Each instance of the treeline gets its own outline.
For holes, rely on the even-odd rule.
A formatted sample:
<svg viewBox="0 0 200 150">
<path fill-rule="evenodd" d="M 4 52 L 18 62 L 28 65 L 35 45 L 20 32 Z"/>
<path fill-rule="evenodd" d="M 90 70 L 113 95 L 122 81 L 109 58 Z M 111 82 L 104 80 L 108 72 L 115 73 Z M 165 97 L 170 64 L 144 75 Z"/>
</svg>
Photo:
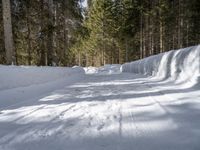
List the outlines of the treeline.
<svg viewBox="0 0 200 150">
<path fill-rule="evenodd" d="M 76 50 L 81 64 L 86 65 L 102 65 L 106 63 L 123 63 L 129 61 L 143 58 L 155 54 L 171 50 L 198 44 L 200 43 L 200 0 L 88 0 L 88 10 L 84 21 L 82 30 L 79 34 L 79 41 L 74 47 L 74 51 Z"/>
<path fill-rule="evenodd" d="M 106 64 L 121 63 L 142 58 L 170 50 L 200 44 L 200 0 L 88 0 L 88 5 L 86 10 L 82 8 L 82 0 L 0 0 L 0 64 L 32 65 L 67 66 L 77 65 L 88 66 L 92 65 L 97 66 Z"/>
<path fill-rule="evenodd" d="M 70 47 L 76 42 L 76 38 L 75 31 L 80 28 L 83 17 L 82 12 L 82 8 L 80 4 L 80 0 L 0 0 L 0 64 L 6 64 L 29 65 L 70 66 L 74 64 L 75 58 L 74 54 L 70 51 Z"/>
</svg>

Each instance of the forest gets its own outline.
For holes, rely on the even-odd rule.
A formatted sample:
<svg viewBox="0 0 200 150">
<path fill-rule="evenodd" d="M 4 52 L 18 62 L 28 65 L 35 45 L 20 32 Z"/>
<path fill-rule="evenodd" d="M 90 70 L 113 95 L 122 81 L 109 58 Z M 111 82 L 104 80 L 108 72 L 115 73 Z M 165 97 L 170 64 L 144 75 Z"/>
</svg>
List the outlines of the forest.
<svg viewBox="0 0 200 150">
<path fill-rule="evenodd" d="M 48 66 L 72 66 L 76 65 L 85 66 L 100 66 L 106 64 L 121 64 L 127 62 L 144 58 L 153 55 L 175 49 L 197 45 L 200 43 L 200 0 L 87 0 L 87 7 L 83 6 L 84 0 L 0 0 L 0 64 L 4 64 Z"/>
</svg>

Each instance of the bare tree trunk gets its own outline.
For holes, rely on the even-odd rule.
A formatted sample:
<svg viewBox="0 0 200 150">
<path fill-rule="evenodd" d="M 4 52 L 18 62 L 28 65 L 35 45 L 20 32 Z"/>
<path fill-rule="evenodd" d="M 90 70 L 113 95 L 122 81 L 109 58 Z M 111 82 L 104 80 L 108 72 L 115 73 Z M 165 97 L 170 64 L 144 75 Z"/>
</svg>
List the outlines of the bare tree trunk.
<svg viewBox="0 0 200 150">
<path fill-rule="evenodd" d="M 147 57 L 147 50 L 148 46 L 147 48 L 148 44 L 148 40 L 147 42 L 148 36 L 148 29 L 147 31 L 148 24 L 148 20 L 146 19 L 148 19 L 146 15 L 144 15 L 144 23 L 143 36 L 143 56 L 144 58 Z"/>
<path fill-rule="evenodd" d="M 49 13 L 48 17 L 49 15 L 48 21 L 49 19 L 48 26 L 48 30 L 47 45 L 47 64 L 48 66 L 52 66 L 54 64 L 53 61 L 53 33 L 54 27 L 53 29 L 54 23 L 53 24 L 54 20 L 54 15 L 53 10 L 54 12 L 53 8 L 54 4 L 53 5 L 53 0 L 48 0 L 48 15 Z"/>
<path fill-rule="evenodd" d="M 182 33 L 183 23 L 182 12 L 181 8 L 182 10 L 182 1 L 181 0 L 177 1 L 179 2 L 178 7 L 178 48 L 182 48 Z"/>
<path fill-rule="evenodd" d="M 64 28 L 64 46 L 63 59 L 66 59 L 66 55 L 68 50 L 69 43 L 69 39 L 68 35 L 69 37 L 69 32 L 66 26 L 67 26 L 65 23 Z M 66 66 L 67 64 L 65 60 L 64 63 L 65 61 L 64 65 Z"/>
<path fill-rule="evenodd" d="M 159 34 L 160 42 L 159 41 L 160 45 L 160 53 L 164 52 L 163 51 L 163 26 L 162 15 L 161 17 L 162 13 L 161 15 L 161 10 L 159 10 L 159 32 L 160 36 Z M 159 2 L 160 4 L 160 1 Z"/>
<path fill-rule="evenodd" d="M 63 59 L 65 60 L 64 63 L 65 67 L 67 64 L 66 58 L 69 48 L 69 31 L 68 24 L 68 20 L 70 16 L 69 15 L 68 9 L 66 9 L 68 5 L 67 0 L 64 0 L 63 2 L 64 8 L 63 12 L 64 10 L 64 27 L 63 25 L 64 29 L 63 27 L 64 33 L 64 52 Z"/>
<path fill-rule="evenodd" d="M 186 45 L 188 48 L 189 44 L 189 21 L 187 20 L 186 35 L 187 33 L 186 38 Z"/>
<path fill-rule="evenodd" d="M 122 63 L 120 61 L 121 54 L 120 53 L 120 47 L 118 47 L 118 59 L 117 64 L 118 64 Z"/>
<path fill-rule="evenodd" d="M 149 14 L 147 16 L 147 36 L 148 34 L 147 41 L 147 45 L 148 49 L 147 52 L 147 56 L 150 56 L 151 54 L 151 27 L 152 29 L 151 24 L 151 17 L 150 19 L 151 15 L 150 13 L 151 9 L 151 0 L 149 0 L 148 5 L 148 12 Z"/>
<path fill-rule="evenodd" d="M 105 56 L 106 47 L 104 42 L 103 55 L 103 65 L 107 64 L 106 63 Z"/>
<path fill-rule="evenodd" d="M 45 41 L 44 26 L 44 0 L 40 0 L 40 12 L 41 10 L 40 17 L 40 40 L 41 38 L 40 45 L 40 60 L 39 65 L 44 66 L 46 65 L 46 61 L 45 48 L 45 43 L 44 39 Z"/>
<path fill-rule="evenodd" d="M 81 66 L 81 54 L 82 53 L 78 52 L 78 65 Z"/>
<path fill-rule="evenodd" d="M 58 60 L 57 51 L 57 43 L 56 38 L 57 40 L 57 34 L 56 30 L 54 30 L 53 35 L 53 62 L 54 62 L 53 66 L 57 66 L 59 62 Z M 58 9 L 58 4 L 57 4 L 55 5 L 54 6 L 54 28 L 56 28 L 57 27 L 58 17 L 57 13 Z"/>
<path fill-rule="evenodd" d="M 174 51 L 175 47 L 175 35 L 173 33 L 173 39 L 172 48 Z"/>
<path fill-rule="evenodd" d="M 10 0 L 2 0 L 3 14 L 4 30 L 5 45 L 6 55 L 6 61 L 7 65 L 15 64 L 16 62 L 15 51 L 13 37 L 12 29 L 11 14 Z"/>
<path fill-rule="evenodd" d="M 141 15 L 140 18 L 140 59 L 144 58 L 143 57 L 143 21 L 142 10 L 140 14 Z"/>
<path fill-rule="evenodd" d="M 125 57 L 127 58 L 125 59 L 127 63 L 128 61 L 128 42 L 126 37 L 125 42 L 125 46 L 126 52 L 126 56 Z"/>
<path fill-rule="evenodd" d="M 100 61 L 102 66 L 103 64 L 104 66 L 104 51 L 105 50 L 101 51 L 101 61 Z"/>
<path fill-rule="evenodd" d="M 102 42 L 103 46 L 103 50 L 102 55 L 103 53 L 102 60 L 103 65 L 105 65 L 106 61 L 105 63 L 105 52 L 106 48 L 105 43 L 105 33 L 104 29 L 105 31 L 105 26 L 104 21 L 105 23 L 104 19 L 105 19 L 103 15 L 103 22 L 102 27 L 103 31 L 102 36 L 103 39 L 102 40 L 103 44 Z"/>
<path fill-rule="evenodd" d="M 86 67 L 90 66 L 89 65 L 89 61 L 88 54 L 89 53 L 85 52 L 86 62 Z"/>
<path fill-rule="evenodd" d="M 32 48 L 31 37 L 31 32 L 30 21 L 29 17 L 30 13 L 29 15 L 30 11 L 30 1 L 27 1 L 27 11 L 26 9 L 27 13 L 26 19 L 27 21 L 28 35 L 27 33 L 28 47 L 27 51 L 28 53 L 28 65 L 31 65 L 31 58 L 32 60 L 31 55 Z"/>
</svg>

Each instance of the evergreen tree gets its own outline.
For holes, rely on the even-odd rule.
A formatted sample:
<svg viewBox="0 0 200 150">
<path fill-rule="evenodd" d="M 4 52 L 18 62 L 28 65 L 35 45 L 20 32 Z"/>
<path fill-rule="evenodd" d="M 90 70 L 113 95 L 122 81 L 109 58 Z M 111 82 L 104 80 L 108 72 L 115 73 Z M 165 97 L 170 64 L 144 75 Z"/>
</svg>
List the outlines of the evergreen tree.
<svg viewBox="0 0 200 150">
<path fill-rule="evenodd" d="M 128 61 L 140 59 L 152 55 L 170 50 L 199 44 L 200 40 L 200 22 L 199 17 L 200 1 L 196 0 L 191 1 L 187 0 L 122 0 L 87 0 L 88 4 L 87 8 L 83 8 L 81 4 L 84 0 L 11 0 L 13 1 L 1 0 L 0 5 L 0 64 L 10 64 L 14 62 L 19 65 L 46 65 L 53 66 L 92 65 L 99 66 L 108 63 L 123 63 Z M 5 7 L 10 2 L 10 10 Z"/>
</svg>

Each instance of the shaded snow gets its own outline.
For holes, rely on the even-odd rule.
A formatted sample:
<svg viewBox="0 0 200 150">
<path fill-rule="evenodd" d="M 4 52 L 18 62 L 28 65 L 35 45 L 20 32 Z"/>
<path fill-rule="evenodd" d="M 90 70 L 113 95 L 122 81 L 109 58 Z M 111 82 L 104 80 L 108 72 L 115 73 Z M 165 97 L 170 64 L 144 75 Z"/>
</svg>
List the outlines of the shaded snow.
<svg viewBox="0 0 200 150">
<path fill-rule="evenodd" d="M 64 86 L 72 84 L 84 78 L 85 73 L 83 69 L 84 68 L 76 67 L 72 68 L 52 67 L 35 67 L 19 66 L 21 67 L 15 66 L 1 66 L 0 64 L 0 108 L 4 108 L 10 105 L 17 103 L 22 103 L 28 101 L 29 99 L 31 100 L 36 97 L 43 95 L 59 88 L 63 88 Z"/>
<path fill-rule="evenodd" d="M 178 84 L 182 84 L 184 83 L 188 84 L 184 86 L 192 86 L 196 84 L 199 84 L 200 80 L 200 45 L 197 46 L 195 46 L 177 50 L 174 50 L 149 57 L 147 57 L 147 58 L 122 65 L 122 72 L 129 72 L 142 74 L 155 77 L 155 79 L 164 80 L 169 80 L 174 82 Z"/>
<path fill-rule="evenodd" d="M 156 61 L 145 59 L 146 63 L 140 63 L 143 67 L 138 65 L 133 68 L 134 62 L 130 65 L 126 63 L 126 69 L 131 67 L 131 72 L 141 73 L 140 74 L 128 73 L 120 73 L 120 65 L 109 65 L 99 68 L 85 68 L 86 72 L 90 74 L 76 76 L 72 73 L 71 77 L 51 82 L 27 87 L 14 88 L 0 92 L 1 103 L 0 112 L 0 150 L 84 150 L 179 150 L 199 150 L 200 146 L 199 142 L 200 136 L 200 88 L 197 86 L 199 81 L 192 82 L 188 87 L 178 79 L 187 81 L 187 86 L 190 82 L 180 77 L 190 69 L 195 68 L 195 63 L 199 56 L 198 55 L 191 60 L 193 54 L 197 54 L 199 50 L 195 53 L 191 53 L 185 57 L 179 57 L 180 61 L 185 64 L 180 69 L 184 71 L 173 77 L 170 70 L 170 76 L 168 76 L 168 71 L 163 71 L 163 75 L 159 70 L 162 64 L 169 70 L 173 68 L 177 71 L 176 67 L 169 67 L 164 60 L 168 62 L 169 55 L 160 54 L 159 59 L 154 56 Z M 5 103 L 4 99 L 8 99 L 12 102 L 7 104 L 5 108 Z M 176 65 L 179 60 L 175 61 L 169 66 L 182 66 Z M 197 79 L 199 74 L 194 72 L 194 78 Z M 25 99 L 19 91 L 24 91 Z M 12 101 L 16 95 L 18 101 Z M 151 65 L 157 66 L 157 68 L 151 67 Z M 145 68 L 142 72 L 137 71 L 142 69 Z M 34 94 L 30 93 L 32 88 Z M 41 89 L 46 89 L 45 93 Z M 188 73 L 188 77 L 192 73 Z M 147 68 L 147 61 L 149 65 Z M 179 53 L 174 51 L 173 53 Z"/>
<path fill-rule="evenodd" d="M 66 78 L 70 78 L 79 76 L 85 73 L 83 69 L 79 67 L 70 68 L 54 67 L 39 67 L 19 66 L 1 66 L 0 64 L 0 90 L 12 89 L 13 88 L 28 86 L 36 84 L 41 84 L 50 82 Z"/>
</svg>

